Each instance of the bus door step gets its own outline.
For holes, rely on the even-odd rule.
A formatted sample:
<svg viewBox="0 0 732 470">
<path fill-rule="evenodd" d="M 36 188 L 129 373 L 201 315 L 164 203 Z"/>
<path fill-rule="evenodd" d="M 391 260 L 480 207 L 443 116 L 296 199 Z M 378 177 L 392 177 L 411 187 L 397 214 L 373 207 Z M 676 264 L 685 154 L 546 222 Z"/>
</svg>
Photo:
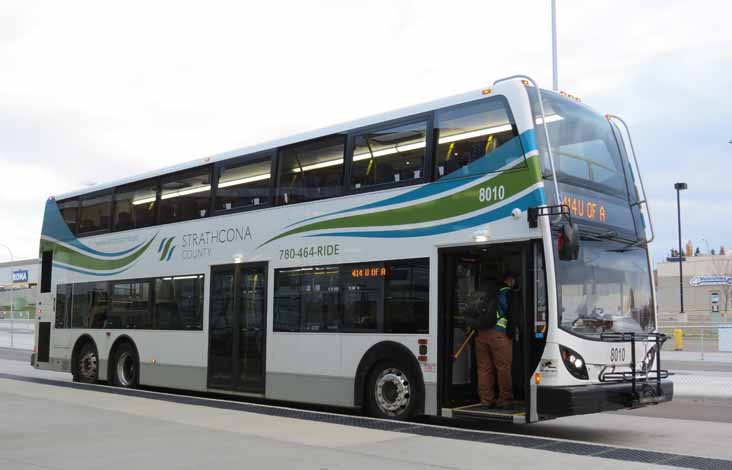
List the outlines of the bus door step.
<svg viewBox="0 0 732 470">
<path fill-rule="evenodd" d="M 450 409 L 452 417 L 461 418 L 482 419 L 487 420 L 507 422 L 518 423 L 525 423 L 526 419 L 524 405 L 520 404 L 512 408 L 492 408 L 482 404 L 474 404 Z"/>
</svg>

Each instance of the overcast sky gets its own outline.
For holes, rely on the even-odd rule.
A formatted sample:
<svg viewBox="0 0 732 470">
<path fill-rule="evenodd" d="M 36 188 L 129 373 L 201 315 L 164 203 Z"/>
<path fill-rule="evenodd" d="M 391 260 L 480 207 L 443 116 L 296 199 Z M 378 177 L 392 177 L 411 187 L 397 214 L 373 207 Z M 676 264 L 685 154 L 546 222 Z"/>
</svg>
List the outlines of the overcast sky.
<svg viewBox="0 0 732 470">
<path fill-rule="evenodd" d="M 0 242 L 11 246 L 17 259 L 37 256 L 44 201 L 47 196 L 252 144 L 490 85 L 495 79 L 520 72 L 533 76 L 542 87 L 551 88 L 550 0 L 406 1 L 180 2 L 98 2 L 2 0 L 0 10 Z M 687 181 L 690 189 L 681 195 L 684 237 L 705 248 L 704 237 L 713 248 L 732 245 L 732 210 L 729 185 L 732 131 L 732 31 L 732 4 L 727 1 L 558 0 L 559 85 L 599 111 L 621 115 L 631 126 L 657 229 L 654 258 L 659 260 L 676 242 L 675 180 Z M 0 262 L 8 257 L 0 250 Z"/>
</svg>

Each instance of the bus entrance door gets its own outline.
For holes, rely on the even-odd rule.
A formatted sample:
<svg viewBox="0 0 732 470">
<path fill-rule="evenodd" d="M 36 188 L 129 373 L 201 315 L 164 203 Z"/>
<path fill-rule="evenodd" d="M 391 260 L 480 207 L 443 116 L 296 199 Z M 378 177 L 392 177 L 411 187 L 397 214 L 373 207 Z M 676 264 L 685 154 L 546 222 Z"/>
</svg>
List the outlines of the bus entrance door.
<svg viewBox="0 0 732 470">
<path fill-rule="evenodd" d="M 265 350 L 266 330 L 265 326 L 266 310 L 266 279 L 267 267 L 265 263 L 218 266 L 212 268 L 209 323 L 208 387 L 214 389 L 223 389 L 260 394 L 264 394 Z"/>
<path fill-rule="evenodd" d="M 525 348 L 526 320 L 527 245 L 523 244 L 502 244 L 440 250 L 440 339 L 441 349 L 440 382 L 442 415 L 447 416 L 487 419 L 511 422 L 525 422 L 526 398 L 526 379 Z M 509 327 L 512 347 L 512 384 L 514 402 L 499 406 L 486 406 L 480 403 L 478 376 L 479 359 L 476 348 L 477 332 L 472 332 L 463 315 L 469 300 L 477 290 L 495 296 L 503 285 L 503 277 L 510 272 L 518 281 L 511 292 Z"/>
</svg>

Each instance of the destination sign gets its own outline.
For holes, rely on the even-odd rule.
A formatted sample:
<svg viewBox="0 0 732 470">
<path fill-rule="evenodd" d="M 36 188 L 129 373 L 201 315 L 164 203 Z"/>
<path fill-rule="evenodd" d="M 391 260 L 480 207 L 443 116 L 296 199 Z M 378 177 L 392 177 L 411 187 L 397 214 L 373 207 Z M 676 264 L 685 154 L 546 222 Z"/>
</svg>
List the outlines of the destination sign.
<svg viewBox="0 0 732 470">
<path fill-rule="evenodd" d="M 562 204 L 567 206 L 571 217 L 580 224 L 600 225 L 625 232 L 627 236 L 634 236 L 636 229 L 636 225 L 630 205 L 626 199 L 620 197 L 565 184 L 559 184 Z"/>
<path fill-rule="evenodd" d="M 373 266 L 369 267 L 365 265 L 364 267 L 354 268 L 351 273 L 353 278 L 374 277 L 382 277 L 382 278 L 387 276 L 387 271 L 386 267 Z"/>
<path fill-rule="evenodd" d="M 607 212 L 604 204 L 588 199 L 577 197 L 572 197 L 565 195 L 563 199 L 563 204 L 569 207 L 570 213 L 574 216 L 590 220 L 605 223 L 607 218 Z"/>
</svg>

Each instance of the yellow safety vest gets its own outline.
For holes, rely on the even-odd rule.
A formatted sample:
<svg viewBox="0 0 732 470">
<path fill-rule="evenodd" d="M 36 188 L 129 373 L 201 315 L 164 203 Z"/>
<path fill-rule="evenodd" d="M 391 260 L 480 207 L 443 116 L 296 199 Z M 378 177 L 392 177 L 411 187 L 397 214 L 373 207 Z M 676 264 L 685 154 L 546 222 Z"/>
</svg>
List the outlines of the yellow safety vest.
<svg viewBox="0 0 732 470">
<path fill-rule="evenodd" d="M 496 327 L 501 329 L 506 330 L 508 325 L 508 320 L 507 316 L 502 316 L 500 310 L 500 306 L 496 313 L 497 319 L 496 323 Z M 504 287 L 499 290 L 499 294 L 510 289 L 509 287 Z"/>
</svg>

